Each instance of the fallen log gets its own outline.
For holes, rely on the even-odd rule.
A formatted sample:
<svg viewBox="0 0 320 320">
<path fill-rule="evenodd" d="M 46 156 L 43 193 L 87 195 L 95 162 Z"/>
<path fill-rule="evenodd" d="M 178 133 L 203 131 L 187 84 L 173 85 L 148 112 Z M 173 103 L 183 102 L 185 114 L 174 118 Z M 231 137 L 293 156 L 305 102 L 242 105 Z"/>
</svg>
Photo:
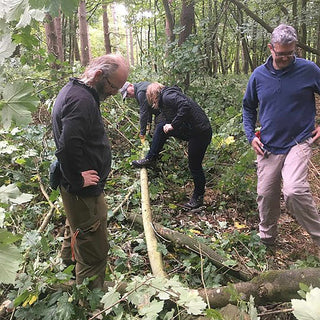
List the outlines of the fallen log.
<svg viewBox="0 0 320 320">
<path fill-rule="evenodd" d="M 248 282 L 241 282 L 228 286 L 212 289 L 203 289 L 199 290 L 200 297 L 201 296 L 209 301 L 211 308 L 220 308 L 228 304 L 230 300 L 232 290 L 238 293 L 240 298 L 245 301 L 249 301 L 250 295 L 254 297 L 256 305 L 265 305 L 269 303 L 280 302 L 289 302 L 295 298 L 300 298 L 297 292 L 300 290 L 299 283 L 305 284 L 309 286 L 320 287 L 320 268 L 303 268 L 305 269 L 285 270 L 275 270 L 264 272 L 254 278 Z"/>
<path fill-rule="evenodd" d="M 199 294 L 204 300 L 209 302 L 211 308 L 221 308 L 231 303 L 236 305 L 237 301 L 230 301 L 231 295 L 235 293 L 239 298 L 245 301 L 249 301 L 251 295 L 253 296 L 255 301 L 255 305 L 264 305 L 272 303 L 285 302 L 289 302 L 295 298 L 300 298 L 297 292 L 300 290 L 299 284 L 302 283 L 308 286 L 320 287 L 320 268 L 302 268 L 304 269 L 288 270 L 275 270 L 264 272 L 247 282 L 241 282 L 217 288 L 198 289 Z M 126 294 L 127 283 L 123 282 L 116 284 L 113 282 L 105 282 L 104 284 L 103 291 L 107 291 L 109 287 L 113 287 L 117 284 L 117 291 L 122 295 Z M 68 283 L 60 284 L 55 284 L 51 286 L 51 290 L 57 291 L 58 290 L 68 291 L 72 289 L 73 281 L 69 281 Z"/>
<path fill-rule="evenodd" d="M 208 246 L 187 235 L 181 233 L 170 229 L 163 226 L 157 223 L 153 223 L 153 226 L 157 234 L 166 239 L 174 243 L 174 244 L 184 246 L 197 253 L 207 257 L 218 268 L 220 273 L 226 273 L 240 280 L 249 281 L 258 273 L 255 271 L 248 272 L 226 266 L 224 263 L 225 259 L 218 254 L 212 249 Z M 140 224 L 138 225 L 143 225 L 141 216 L 128 213 L 126 213 L 126 217 L 131 221 Z"/>
</svg>

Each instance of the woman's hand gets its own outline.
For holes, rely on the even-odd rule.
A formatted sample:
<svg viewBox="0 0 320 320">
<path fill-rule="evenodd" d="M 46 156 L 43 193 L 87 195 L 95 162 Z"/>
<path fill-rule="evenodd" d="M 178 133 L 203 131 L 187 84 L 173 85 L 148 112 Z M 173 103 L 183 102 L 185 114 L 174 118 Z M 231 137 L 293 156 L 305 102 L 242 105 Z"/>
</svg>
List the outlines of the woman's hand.
<svg viewBox="0 0 320 320">
<path fill-rule="evenodd" d="M 165 132 L 167 135 L 168 132 L 173 130 L 173 128 L 171 124 L 165 124 L 163 127 L 164 134 Z"/>
</svg>

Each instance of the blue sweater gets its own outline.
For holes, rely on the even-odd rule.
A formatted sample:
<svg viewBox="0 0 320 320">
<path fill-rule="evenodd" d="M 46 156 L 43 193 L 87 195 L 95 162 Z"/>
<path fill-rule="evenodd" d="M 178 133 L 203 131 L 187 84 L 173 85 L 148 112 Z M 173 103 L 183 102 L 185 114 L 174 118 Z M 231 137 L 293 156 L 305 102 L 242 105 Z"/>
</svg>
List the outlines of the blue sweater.
<svg viewBox="0 0 320 320">
<path fill-rule="evenodd" d="M 283 154 L 288 152 L 292 146 L 305 140 L 311 136 L 315 126 L 315 117 L 316 113 L 314 92 L 320 94 L 320 69 L 314 62 L 299 58 L 295 58 L 291 65 L 282 70 L 275 70 L 272 65 L 272 56 L 270 56 L 264 65 L 257 67 L 252 74 L 249 80 L 243 100 L 243 120 L 244 128 L 248 141 L 251 143 L 255 136 L 255 128 L 258 116 L 261 127 L 261 140 L 267 150 L 275 154 Z M 259 107 L 259 114 L 257 110 Z"/>
</svg>

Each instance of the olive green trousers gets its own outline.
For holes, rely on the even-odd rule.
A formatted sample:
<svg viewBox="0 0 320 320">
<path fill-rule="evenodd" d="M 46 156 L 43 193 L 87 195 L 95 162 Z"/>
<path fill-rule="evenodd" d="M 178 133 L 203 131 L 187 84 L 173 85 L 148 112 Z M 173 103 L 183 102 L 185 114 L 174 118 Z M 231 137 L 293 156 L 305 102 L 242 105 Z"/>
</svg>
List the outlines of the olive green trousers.
<svg viewBox="0 0 320 320">
<path fill-rule="evenodd" d="M 66 222 L 63 242 L 61 252 L 61 257 L 66 265 L 75 263 L 76 284 L 81 284 L 85 278 L 95 277 L 89 284 L 89 288 L 102 288 L 104 282 L 109 246 L 107 235 L 107 205 L 105 201 L 103 193 L 96 197 L 80 197 L 67 192 L 63 187 L 60 187 L 61 194 L 66 215 Z"/>
</svg>

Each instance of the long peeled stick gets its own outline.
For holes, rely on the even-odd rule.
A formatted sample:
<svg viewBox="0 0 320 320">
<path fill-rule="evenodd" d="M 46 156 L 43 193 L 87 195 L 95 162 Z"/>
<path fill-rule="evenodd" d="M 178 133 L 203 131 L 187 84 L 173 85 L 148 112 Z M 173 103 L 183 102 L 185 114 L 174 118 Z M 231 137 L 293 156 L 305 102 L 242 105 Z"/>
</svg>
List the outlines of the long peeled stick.
<svg viewBox="0 0 320 320">
<path fill-rule="evenodd" d="M 148 254 L 153 275 L 156 276 L 160 276 L 165 277 L 166 275 L 163 269 L 162 257 L 160 252 L 158 250 L 158 245 L 157 241 L 152 225 L 152 216 L 150 204 L 150 200 L 148 186 L 148 177 L 146 168 L 142 168 L 140 172 L 141 192 L 141 203 L 143 224 L 146 241 Z"/>
<path fill-rule="evenodd" d="M 166 274 L 163 269 L 162 256 L 158 249 L 158 245 L 156 237 L 154 231 L 152 223 L 152 217 L 149 194 L 147 169 L 143 167 L 140 171 L 141 195 L 141 199 L 142 217 L 145 236 L 146 240 L 148 255 L 153 275 L 156 276 L 166 277 Z M 146 144 L 144 140 L 141 141 L 146 148 Z"/>
</svg>

